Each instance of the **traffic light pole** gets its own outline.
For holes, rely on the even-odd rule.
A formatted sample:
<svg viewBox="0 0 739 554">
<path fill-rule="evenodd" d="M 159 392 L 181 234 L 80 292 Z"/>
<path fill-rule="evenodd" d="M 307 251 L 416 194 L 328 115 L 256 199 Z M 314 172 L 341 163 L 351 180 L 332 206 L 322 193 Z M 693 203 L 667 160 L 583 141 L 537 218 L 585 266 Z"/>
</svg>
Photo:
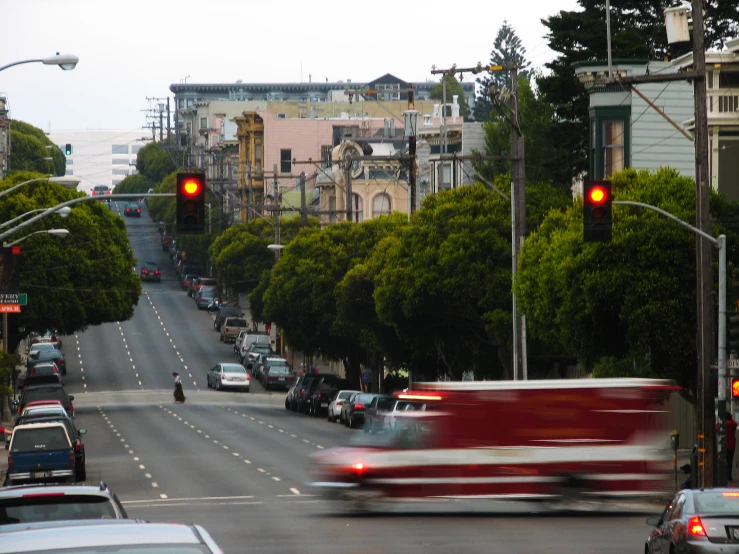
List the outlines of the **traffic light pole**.
<svg viewBox="0 0 739 554">
<path fill-rule="evenodd" d="M 690 230 L 695 234 L 718 246 L 719 254 L 718 335 L 718 395 L 715 400 L 715 404 L 718 415 L 716 438 L 716 465 L 714 466 L 715 486 L 720 487 L 726 486 L 728 474 L 724 415 L 727 411 L 726 407 L 727 399 L 726 391 L 727 387 L 727 355 L 726 332 L 726 285 L 727 281 L 726 260 L 726 236 L 722 234 L 717 238 L 685 222 L 666 211 L 651 205 L 632 201 L 613 201 L 613 204 L 634 206 L 649 209 L 660 214 Z M 712 442 L 709 437 L 704 436 L 703 447 L 699 453 L 699 465 L 701 470 L 705 470 L 705 463 L 706 445 Z M 699 470 L 698 475 L 705 473 Z"/>
</svg>

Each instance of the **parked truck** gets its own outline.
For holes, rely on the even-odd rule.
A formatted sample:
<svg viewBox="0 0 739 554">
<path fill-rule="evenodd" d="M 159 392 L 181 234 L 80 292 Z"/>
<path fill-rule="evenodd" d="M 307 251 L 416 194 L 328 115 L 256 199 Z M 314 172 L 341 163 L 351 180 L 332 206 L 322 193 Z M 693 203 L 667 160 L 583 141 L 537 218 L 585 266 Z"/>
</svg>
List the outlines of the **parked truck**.
<svg viewBox="0 0 739 554">
<path fill-rule="evenodd" d="M 224 321 L 221 327 L 220 334 L 220 338 L 221 342 L 235 342 L 237 338 L 242 331 L 248 331 L 249 327 L 245 318 L 241 317 L 227 317 Z"/>
<path fill-rule="evenodd" d="M 57 422 L 22 425 L 14 427 L 9 447 L 8 466 L 5 482 L 5 486 L 34 482 L 45 482 L 62 481 L 71 483 L 75 482 L 76 457 L 75 450 L 64 424 Z"/>
</svg>

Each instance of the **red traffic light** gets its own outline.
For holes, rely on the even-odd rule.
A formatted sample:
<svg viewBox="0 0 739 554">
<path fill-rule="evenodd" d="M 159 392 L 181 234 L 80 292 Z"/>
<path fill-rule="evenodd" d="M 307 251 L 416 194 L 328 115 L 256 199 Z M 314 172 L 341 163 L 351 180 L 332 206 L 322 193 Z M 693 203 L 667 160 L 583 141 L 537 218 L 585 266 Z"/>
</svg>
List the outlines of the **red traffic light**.
<svg viewBox="0 0 739 554">
<path fill-rule="evenodd" d="M 589 196 L 589 200 L 591 204 L 598 205 L 602 204 L 608 201 L 609 191 L 605 187 L 601 186 L 594 186 L 588 191 Z"/>
<path fill-rule="evenodd" d="M 21 248 L 19 245 L 15 245 L 11 247 L 11 254 L 14 255 L 20 255 L 21 253 Z"/>
<path fill-rule="evenodd" d="M 739 398 L 739 379 L 735 378 L 731 380 L 731 397 L 734 398 Z"/>
<path fill-rule="evenodd" d="M 201 185 L 200 181 L 193 179 L 186 179 L 182 184 L 182 191 L 188 196 L 195 196 L 199 194 L 201 189 Z"/>
</svg>

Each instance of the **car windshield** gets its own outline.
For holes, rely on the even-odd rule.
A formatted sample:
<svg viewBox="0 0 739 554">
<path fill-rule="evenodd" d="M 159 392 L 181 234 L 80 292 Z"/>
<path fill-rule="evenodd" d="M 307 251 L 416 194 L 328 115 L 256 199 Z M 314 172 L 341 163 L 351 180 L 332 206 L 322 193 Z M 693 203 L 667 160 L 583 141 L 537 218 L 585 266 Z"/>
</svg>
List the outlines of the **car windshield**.
<svg viewBox="0 0 739 554">
<path fill-rule="evenodd" d="M 396 419 L 395 427 L 384 427 L 376 433 L 359 433 L 352 435 L 348 444 L 355 447 L 378 448 L 414 449 L 427 447 L 434 430 L 433 422 L 428 420 L 402 420 Z"/>
<path fill-rule="evenodd" d="M 720 514 L 725 515 L 739 515 L 739 494 L 735 491 L 706 491 L 694 493 L 694 500 L 696 508 L 696 512 L 700 515 Z"/>
<path fill-rule="evenodd" d="M 56 369 L 54 365 L 46 364 L 38 364 L 31 368 L 28 375 L 40 376 L 41 375 L 54 375 L 57 373 Z"/>
<path fill-rule="evenodd" d="M 61 351 L 54 349 L 46 349 L 48 350 L 43 350 L 39 352 L 37 360 L 39 361 L 59 358 L 63 357 Z"/>
<path fill-rule="evenodd" d="M 25 405 L 31 402 L 39 400 L 59 400 L 64 405 L 69 404 L 69 398 L 63 388 L 42 388 L 38 389 L 28 389 L 23 396 L 23 404 Z"/>
<path fill-rule="evenodd" d="M 263 345 L 254 345 L 251 350 L 252 353 L 265 354 L 270 354 L 271 352 L 271 347 Z"/>
<path fill-rule="evenodd" d="M 359 394 L 354 398 L 354 402 L 357 403 L 361 403 L 367 405 L 369 405 L 373 399 L 377 395 L 371 394 L 366 394 L 362 393 L 364 394 Z"/>
<path fill-rule="evenodd" d="M 44 350 L 54 350 L 55 346 L 50 342 L 39 342 L 41 343 L 36 343 L 31 346 L 30 352 L 36 352 Z"/>
<path fill-rule="evenodd" d="M 243 319 L 234 318 L 228 321 L 228 325 L 232 326 L 233 327 L 245 327 L 247 326 L 246 321 L 247 320 Z"/>
<path fill-rule="evenodd" d="M 108 546 L 103 546 L 65 547 L 62 551 L 57 548 L 40 550 L 23 550 L 24 554 L 59 554 L 62 552 L 65 554 L 108 554 L 112 552 L 116 554 L 209 554 L 212 552 L 206 545 L 200 544 L 177 544 L 179 543 L 166 544 L 156 543 L 158 544 L 134 545 L 116 545 L 113 550 Z"/>
<path fill-rule="evenodd" d="M 42 450 L 60 450 L 67 449 L 71 447 L 64 428 L 60 426 L 48 427 L 21 429 L 15 430 L 12 439 L 10 448 L 11 452 L 36 452 Z"/>
<path fill-rule="evenodd" d="M 350 391 L 343 391 L 338 394 L 337 399 L 342 400 L 346 399 L 355 394 L 354 392 Z"/>
<path fill-rule="evenodd" d="M 269 368 L 269 375 L 284 374 L 282 375 L 291 373 L 289 366 L 285 365 L 270 365 Z"/>
</svg>

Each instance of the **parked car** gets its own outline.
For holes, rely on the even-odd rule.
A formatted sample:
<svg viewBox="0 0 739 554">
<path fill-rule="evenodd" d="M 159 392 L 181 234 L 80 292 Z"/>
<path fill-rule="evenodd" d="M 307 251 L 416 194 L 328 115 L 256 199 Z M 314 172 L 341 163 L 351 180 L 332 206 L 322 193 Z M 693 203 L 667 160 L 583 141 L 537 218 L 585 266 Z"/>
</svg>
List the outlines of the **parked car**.
<svg viewBox="0 0 739 554">
<path fill-rule="evenodd" d="M 319 374 L 309 374 L 303 382 L 302 388 L 298 391 L 297 406 L 297 411 L 303 413 L 308 413 L 310 402 L 310 398 L 318 382 L 323 376 Z"/>
<path fill-rule="evenodd" d="M 51 330 L 48 330 L 42 333 L 33 334 L 31 339 L 32 345 L 41 342 L 48 342 L 54 345 L 54 347 L 60 350 L 62 349 L 62 342 L 55 331 Z"/>
<path fill-rule="evenodd" d="M 162 236 L 161 240 L 161 244 L 162 250 L 166 251 L 167 253 L 172 245 L 173 245 L 174 241 L 173 237 L 169 236 Z"/>
<path fill-rule="evenodd" d="M 188 274 L 196 276 L 202 276 L 206 274 L 206 272 L 203 267 L 201 263 L 197 262 L 181 260 L 175 267 L 177 274 L 181 277 Z"/>
<path fill-rule="evenodd" d="M 308 414 L 315 416 L 320 416 L 328 410 L 329 404 L 333 397 L 339 389 L 345 389 L 350 386 L 348 380 L 339 378 L 336 374 L 324 374 L 319 376 L 318 382 L 316 386 L 308 400 Z"/>
<path fill-rule="evenodd" d="M 198 277 L 200 275 L 192 273 L 188 273 L 186 274 L 182 274 L 182 277 L 180 281 L 180 288 L 183 290 L 188 290 L 189 286 L 193 279 Z"/>
<path fill-rule="evenodd" d="M 249 370 L 253 372 L 256 370 L 256 362 L 259 358 L 260 355 L 269 356 L 276 354 L 270 344 L 256 343 L 252 343 L 245 352 L 239 352 L 239 361 Z"/>
<path fill-rule="evenodd" d="M 145 262 L 142 266 L 140 272 L 140 277 L 142 281 L 150 281 L 161 282 L 161 270 L 159 266 L 156 262 Z"/>
<path fill-rule="evenodd" d="M 351 428 L 364 424 L 365 414 L 366 409 L 372 401 L 372 399 L 380 395 L 369 393 L 361 393 L 353 396 L 347 408 L 344 420 L 346 425 Z"/>
<path fill-rule="evenodd" d="M 95 554 L 116 552 L 123 553 L 169 554 L 174 553 L 221 554 L 222 550 L 207 531 L 202 526 L 176 523 L 154 523 L 125 520 L 109 520 L 92 522 L 88 521 L 60 522 L 53 524 L 42 524 L 38 527 L 31 527 L 20 532 L 3 532 L 0 544 L 0 554 L 46 554 L 52 552 L 59 554 L 66 552 Z"/>
<path fill-rule="evenodd" d="M 17 408 L 17 414 L 22 414 L 25 407 L 35 401 L 59 402 L 65 409 L 70 416 L 74 416 L 74 409 L 73 404 L 74 396 L 67 393 L 63 386 L 59 385 L 42 385 L 38 386 L 28 387 L 23 390 L 20 399 L 14 402 Z"/>
<path fill-rule="evenodd" d="M 328 407 L 328 422 L 334 422 L 341 418 L 341 409 L 345 402 L 347 402 L 352 395 L 359 393 L 359 391 L 347 390 L 342 390 L 335 393 Z"/>
<path fill-rule="evenodd" d="M 235 342 L 235 341 L 241 331 L 248 330 L 248 327 L 246 319 L 242 317 L 227 317 L 222 326 L 220 332 L 220 342 Z"/>
<path fill-rule="evenodd" d="M 240 389 L 249 392 L 250 388 L 250 377 L 246 370 L 242 365 L 233 363 L 218 363 L 207 372 L 207 387 L 218 390 L 225 389 Z"/>
<path fill-rule="evenodd" d="M 27 369 L 30 369 L 34 365 L 45 362 L 53 361 L 59 369 L 62 375 L 66 375 L 66 363 L 64 355 L 61 351 L 57 349 L 51 350 L 41 350 L 33 360 L 27 360 Z"/>
<path fill-rule="evenodd" d="M 4 531 L 3 526 L 41 522 L 88 519 L 112 520 L 127 519 L 128 515 L 115 494 L 108 490 L 106 484 L 102 483 L 98 486 L 71 485 L 17 486 L 6 487 L 0 490 L 0 533 Z"/>
<path fill-rule="evenodd" d="M 264 390 L 275 389 L 289 390 L 289 389 L 296 377 L 285 358 L 273 357 L 265 357 L 262 363 L 261 380 Z"/>
<path fill-rule="evenodd" d="M 46 482 L 60 480 L 67 482 L 75 482 L 75 462 L 76 458 L 73 445 L 64 424 L 56 422 L 16 426 L 13 431 L 9 447 L 8 464 L 5 485 L 34 482 Z"/>
<path fill-rule="evenodd" d="M 364 425 L 364 431 L 369 433 L 376 432 L 381 432 L 387 428 L 393 427 L 395 422 L 394 413 L 406 411 L 413 411 L 421 405 L 408 400 L 403 400 L 387 395 L 381 395 L 374 398 L 365 410 Z"/>
<path fill-rule="evenodd" d="M 243 309 L 239 307 L 231 307 L 222 305 L 217 310 L 213 325 L 216 331 L 220 332 L 221 326 L 226 317 L 237 316 L 243 317 L 244 313 Z"/>
<path fill-rule="evenodd" d="M 141 208 L 138 203 L 131 202 L 126 204 L 124 210 L 124 216 L 129 217 L 141 217 Z"/>
<path fill-rule="evenodd" d="M 298 392 L 301 388 L 306 375 L 299 375 L 290 388 L 286 396 L 285 403 L 285 408 L 288 410 L 297 411 L 297 404 Z"/>
<path fill-rule="evenodd" d="M 216 279 L 211 277 L 200 277 L 199 279 L 192 283 L 190 288 L 189 295 L 194 298 L 199 289 L 204 286 L 209 286 L 216 287 L 217 283 Z"/>
<path fill-rule="evenodd" d="M 684 552 L 701 553 L 723 552 L 728 553 L 739 552 L 739 498 L 735 488 L 716 488 L 712 489 L 682 489 L 670 500 L 660 516 L 646 519 L 646 523 L 654 528 L 647 539 L 644 551 L 648 554 Z"/>
<path fill-rule="evenodd" d="M 75 475 L 76 481 L 84 481 L 86 478 L 86 463 L 85 448 L 81 438 L 87 433 L 85 428 L 77 429 L 73 420 L 65 413 L 51 413 L 36 410 L 29 412 L 19 418 L 16 422 L 16 426 L 46 423 L 62 423 L 65 427 L 74 449 L 75 455 Z"/>
<path fill-rule="evenodd" d="M 56 347 L 50 342 L 38 342 L 31 345 L 28 351 L 27 359 L 31 360 L 35 359 L 38 355 L 40 351 L 45 350 L 54 350 Z"/>
<path fill-rule="evenodd" d="M 234 351 L 241 357 L 243 357 L 251 344 L 259 344 L 271 346 L 271 339 L 269 335 L 265 333 L 251 330 L 252 329 L 244 329 L 239 335 L 234 345 Z"/>
<path fill-rule="evenodd" d="M 205 290 L 201 289 L 197 294 L 196 303 L 198 310 L 208 309 L 208 308 L 215 300 L 218 296 L 216 289 L 210 290 Z"/>
</svg>

